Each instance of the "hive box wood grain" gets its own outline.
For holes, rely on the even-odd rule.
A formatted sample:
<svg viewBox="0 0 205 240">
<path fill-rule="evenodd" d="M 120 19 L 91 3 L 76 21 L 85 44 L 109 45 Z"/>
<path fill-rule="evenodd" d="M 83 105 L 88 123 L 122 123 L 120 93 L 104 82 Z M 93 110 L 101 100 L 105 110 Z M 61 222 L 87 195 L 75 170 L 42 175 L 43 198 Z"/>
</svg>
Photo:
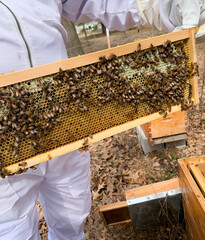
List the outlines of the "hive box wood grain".
<svg viewBox="0 0 205 240">
<path fill-rule="evenodd" d="M 141 126 L 147 138 L 152 145 L 155 139 L 170 136 L 180 134 L 187 133 L 187 116 L 185 111 L 180 111 L 167 115 L 166 119 L 165 117 L 164 119 L 163 117 L 153 121 L 146 123 Z"/>
</svg>

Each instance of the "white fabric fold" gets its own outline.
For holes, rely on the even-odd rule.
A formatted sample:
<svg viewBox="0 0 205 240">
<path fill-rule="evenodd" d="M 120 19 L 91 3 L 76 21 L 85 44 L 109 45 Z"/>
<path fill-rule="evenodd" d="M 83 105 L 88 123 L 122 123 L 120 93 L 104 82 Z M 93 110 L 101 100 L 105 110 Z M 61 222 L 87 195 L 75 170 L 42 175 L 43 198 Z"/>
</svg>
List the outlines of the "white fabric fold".
<svg viewBox="0 0 205 240">
<path fill-rule="evenodd" d="M 76 23 L 86 22 L 91 20 L 95 21 L 99 21 L 103 23 L 108 29 L 113 29 L 117 30 L 122 31 L 126 30 L 136 25 L 140 28 L 140 18 L 137 11 L 136 0 L 131 0 L 123 1 L 115 0 L 109 1 L 111 0 L 90 0 L 88 1 L 84 0 L 75 1 L 71 0 L 67 0 L 63 5 L 63 10 L 64 8 L 63 14 L 66 18 Z"/>
<path fill-rule="evenodd" d="M 137 10 L 139 15 L 141 19 L 141 28 L 147 28 L 147 27 L 151 28 L 155 28 L 157 31 L 167 33 L 169 28 L 166 27 L 163 22 L 160 16 L 159 9 L 159 4 L 160 0 L 154 0 L 156 1 L 148 0 L 137 0 Z"/>
<path fill-rule="evenodd" d="M 164 3 L 165 1 L 164 0 L 160 0 L 159 5 L 159 11 L 160 17 L 164 25 L 165 25 L 169 32 L 172 32 L 175 28 L 175 26 L 170 22 L 169 18 L 170 12 L 172 1 L 173 0 L 167 0 L 166 2 L 166 6 Z"/>
<path fill-rule="evenodd" d="M 170 20 L 175 26 L 179 26 L 182 25 L 183 27 L 183 29 L 192 28 L 197 26 L 199 22 L 200 12 L 200 5 L 199 0 L 173 0 L 173 1 L 170 13 Z"/>
</svg>

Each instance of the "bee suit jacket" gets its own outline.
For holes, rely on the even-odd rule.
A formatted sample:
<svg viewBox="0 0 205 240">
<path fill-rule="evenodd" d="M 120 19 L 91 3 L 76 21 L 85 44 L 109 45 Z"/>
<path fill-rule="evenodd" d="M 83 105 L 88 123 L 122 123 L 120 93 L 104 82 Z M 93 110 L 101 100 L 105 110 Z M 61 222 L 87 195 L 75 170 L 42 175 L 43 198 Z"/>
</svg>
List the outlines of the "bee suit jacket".
<svg viewBox="0 0 205 240">
<path fill-rule="evenodd" d="M 124 1 L 112 0 L 108 1 L 102 0 L 99 1 L 91 0 L 86 1 L 82 0 L 70 0 L 62 2 L 61 0 L 34 0 L 30 1 L 26 0 L 15 1 L 9 0 L 0 0 L 0 47 L 1 51 L 0 58 L 0 71 L 6 73 L 10 72 L 11 70 L 15 71 L 60 60 L 67 58 L 67 54 L 65 44 L 67 40 L 67 33 L 61 24 L 60 20 L 62 15 L 74 22 L 83 22 L 93 20 L 101 20 L 107 27 L 120 30 L 124 30 L 136 25 L 140 26 L 140 20 L 136 10 L 136 0 L 128 0 Z"/>
<path fill-rule="evenodd" d="M 11 70 L 15 71 L 60 60 L 61 59 L 67 58 L 65 44 L 67 37 L 67 33 L 59 21 L 63 14 L 68 20 L 79 23 L 94 20 L 103 22 L 106 27 L 122 31 L 126 30 L 135 25 L 140 28 L 147 27 L 153 27 L 162 32 L 168 32 L 173 31 L 176 26 L 182 25 L 186 28 L 198 26 L 198 23 L 202 24 L 205 19 L 205 0 L 125 0 L 97 0 L 34 0 L 30 1 L 24 0 L 18 1 L 0 0 L 0 47 L 1 51 L 0 60 L 0 71 L 6 73 L 10 72 Z"/>
<path fill-rule="evenodd" d="M 148 0 L 46 0 L 0 0 L 0 72 L 8 73 L 12 70 L 16 71 L 56 61 L 67 58 L 67 54 L 65 44 L 67 40 L 67 34 L 60 21 L 62 15 L 69 20 L 78 23 L 93 20 L 102 21 L 106 27 L 123 31 L 135 25 L 141 28 L 147 25 L 153 25 L 158 29 L 168 33 L 169 29 L 161 18 L 159 7 L 159 0 L 154 1 Z M 89 153 L 80 154 L 79 150 L 59 157 L 60 159 L 56 158 L 44 163 L 39 164 L 36 171 L 29 169 L 26 173 L 0 179 L 0 240 L 25 240 L 30 239 L 35 240 L 41 238 L 37 232 L 38 228 L 38 216 L 34 204 L 38 197 L 41 199 L 45 217 L 49 228 L 48 240 L 76 240 L 84 239 L 83 230 L 83 222 L 85 218 L 89 213 L 90 204 L 89 183 L 90 174 L 89 171 Z M 82 188 L 87 189 L 82 196 Z M 165 5 L 162 11 L 168 10 Z M 165 15 L 170 22 L 169 16 Z"/>
<path fill-rule="evenodd" d="M 39 240 L 40 238 L 38 231 L 38 214 L 35 207 L 35 202 L 38 198 L 41 203 L 46 221 L 49 229 L 48 240 L 78 240 L 85 239 L 83 231 L 83 224 L 84 220 L 89 213 L 91 202 L 90 198 L 89 181 L 90 179 L 89 152 L 84 152 L 82 155 L 78 150 L 43 163 L 39 164 L 36 170 L 29 169 L 23 174 L 11 176 L 4 179 L 0 179 L 0 240 Z M 56 61 L 67 58 L 67 54 L 65 44 L 67 40 L 67 33 L 61 24 L 61 16 L 64 15 L 68 20 L 77 21 L 98 20 L 102 19 L 103 23 L 110 28 L 125 30 L 140 22 L 136 9 L 136 0 L 120 1 L 112 0 L 108 1 L 96 0 L 89 1 L 75 0 L 64 1 L 64 3 L 60 0 L 22 0 L 17 1 L 9 0 L 0 0 L 0 72 L 8 73 L 12 70 L 16 71 Z"/>
</svg>

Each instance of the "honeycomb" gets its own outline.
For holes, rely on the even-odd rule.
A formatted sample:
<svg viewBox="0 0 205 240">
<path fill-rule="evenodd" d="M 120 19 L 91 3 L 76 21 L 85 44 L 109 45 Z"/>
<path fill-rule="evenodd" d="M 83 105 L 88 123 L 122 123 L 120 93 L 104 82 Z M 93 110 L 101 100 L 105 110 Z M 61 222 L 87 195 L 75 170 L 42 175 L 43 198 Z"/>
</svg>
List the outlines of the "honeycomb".
<svg viewBox="0 0 205 240">
<path fill-rule="evenodd" d="M 141 51 L 140 43 L 135 52 L 119 57 L 112 54 L 107 58 L 100 57 L 99 62 L 81 67 L 64 71 L 60 69 L 58 73 L 0 88 L 0 174 L 3 175 L 2 169 L 15 163 L 21 162 L 36 155 L 41 154 L 79 140 L 91 138 L 94 134 L 159 111 L 165 118 L 172 106 L 181 104 L 182 110 L 186 110 L 192 105 L 191 96 L 191 87 L 190 80 L 193 75 L 197 73 L 197 67 L 193 65 L 189 59 L 189 51 L 186 40 L 172 43 L 168 41 L 161 46 L 155 47 L 151 44 L 150 48 Z M 82 147 L 87 144 L 85 142 Z"/>
</svg>

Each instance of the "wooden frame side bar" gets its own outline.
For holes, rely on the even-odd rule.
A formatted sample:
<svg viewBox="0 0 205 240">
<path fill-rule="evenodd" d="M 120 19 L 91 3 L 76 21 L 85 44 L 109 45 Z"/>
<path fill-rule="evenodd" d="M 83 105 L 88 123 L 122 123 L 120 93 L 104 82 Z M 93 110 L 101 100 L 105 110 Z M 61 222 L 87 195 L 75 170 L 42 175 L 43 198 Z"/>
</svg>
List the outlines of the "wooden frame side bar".
<svg viewBox="0 0 205 240">
<path fill-rule="evenodd" d="M 189 48 L 191 61 L 196 64 L 198 60 L 197 55 L 196 42 L 195 35 L 198 29 L 199 28 L 194 28 L 196 29 L 190 29 L 190 38 L 188 39 L 188 43 L 187 43 Z M 191 80 L 192 90 L 192 97 L 194 100 L 194 104 L 198 104 L 199 103 L 199 99 L 198 84 L 198 78 L 197 76 L 193 76 Z"/>
<path fill-rule="evenodd" d="M 191 172 L 195 178 L 203 194 L 205 195 L 205 179 L 199 168 L 195 165 L 191 164 L 189 164 L 189 169 L 190 167 Z"/>
<path fill-rule="evenodd" d="M 196 165 L 198 165 L 198 169 L 201 171 L 204 176 L 205 176 L 205 162 L 201 162 Z"/>
</svg>

